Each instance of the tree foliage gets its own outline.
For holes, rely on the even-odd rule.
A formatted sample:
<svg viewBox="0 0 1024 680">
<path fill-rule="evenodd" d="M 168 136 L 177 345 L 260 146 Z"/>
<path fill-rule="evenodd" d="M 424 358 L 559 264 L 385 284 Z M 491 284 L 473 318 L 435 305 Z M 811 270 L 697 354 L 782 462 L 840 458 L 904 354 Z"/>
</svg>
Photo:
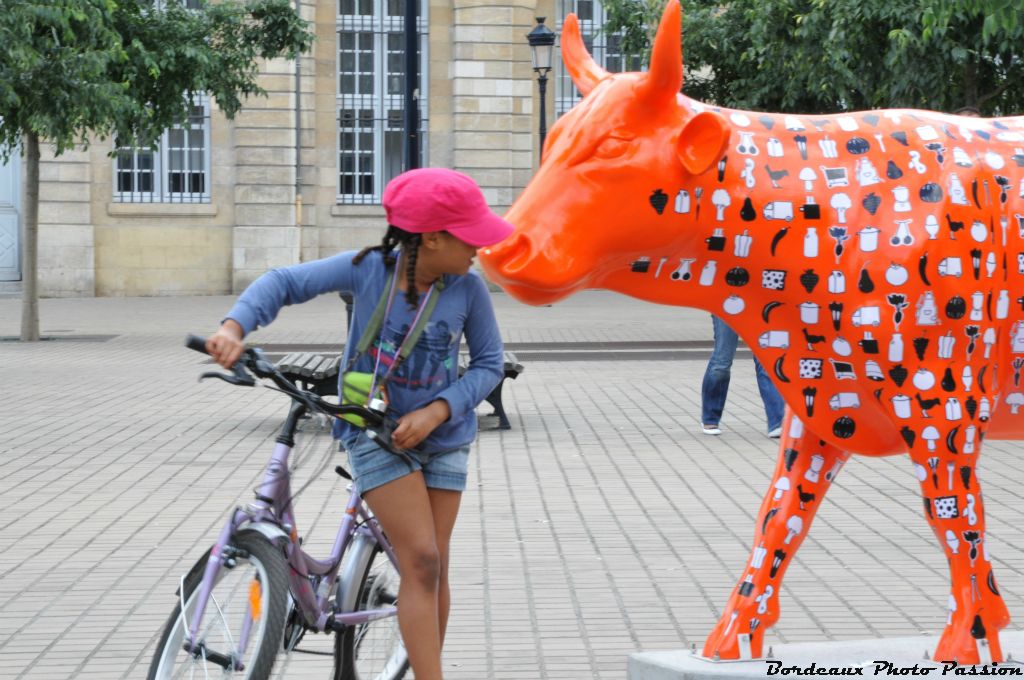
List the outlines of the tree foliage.
<svg viewBox="0 0 1024 680">
<path fill-rule="evenodd" d="M 229 118 L 238 112 L 244 97 L 264 93 L 256 82 L 258 71 L 257 58 L 294 57 L 311 46 L 312 35 L 287 0 L 254 0 L 247 4 L 229 0 L 190 11 L 174 0 L 157 3 L 133 0 L 4 0 L 0 27 L 0 154 L 9 154 L 20 145 L 24 134 L 32 134 L 55 145 L 58 155 L 77 143 L 87 144 L 91 135 L 103 138 L 115 135 L 124 141 L 138 140 L 146 144 L 158 139 L 164 128 L 187 121 L 190 101 L 199 93 L 207 93 Z"/>
<path fill-rule="evenodd" d="M 1006 115 L 1024 111 L 1024 19 L 1017 0 L 684 0 L 684 54 L 688 73 L 684 91 L 695 98 L 737 108 L 779 110 L 810 113 L 893 107 L 907 107 L 949 111 L 972 105 L 987 115 Z M 603 30 L 622 33 L 623 51 L 646 58 L 665 0 L 603 0 L 608 19 Z"/>
</svg>

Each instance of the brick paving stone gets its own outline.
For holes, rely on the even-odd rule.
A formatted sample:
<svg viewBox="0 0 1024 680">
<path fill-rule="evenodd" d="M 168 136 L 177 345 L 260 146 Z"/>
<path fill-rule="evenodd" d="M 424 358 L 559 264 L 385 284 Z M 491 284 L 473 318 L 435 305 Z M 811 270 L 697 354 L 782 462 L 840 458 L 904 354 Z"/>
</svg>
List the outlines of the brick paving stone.
<svg viewBox="0 0 1024 680">
<path fill-rule="evenodd" d="M 504 392 L 513 430 L 482 432 L 473 448 L 469 484 L 452 544 L 453 607 L 445 657 L 447 679 L 622 679 L 629 652 L 701 646 L 747 557 L 755 515 L 775 463 L 775 443 L 764 436 L 763 415 L 749 360 L 737 360 L 721 437 L 699 433 L 699 387 L 704 361 L 533 361 Z M 230 507 L 249 500 L 283 415 L 284 401 L 274 392 L 195 382 L 204 360 L 180 346 L 185 332 L 210 332 L 232 298 L 193 298 L 42 300 L 44 335 L 116 335 L 106 342 L 47 341 L 32 346 L 0 341 L 4 406 L 0 415 L 0 500 L 9 518 L 0 528 L 0 680 L 143 677 L 179 578 L 210 543 Z M 782 617 L 767 643 L 911 635 L 942 630 L 948 574 L 921 511 L 909 461 L 900 457 L 850 460 L 827 498 L 782 590 Z M 584 293 L 551 308 L 529 308 L 495 294 L 497 316 L 507 342 L 607 342 L 711 340 L 711 327 L 704 313 L 651 305 L 606 293 Z M 980 464 L 988 514 L 988 546 L 1011 614 L 1024 615 L 1024 504 L 1020 503 L 1021 447 L 1018 442 L 988 442 Z M 343 310 L 337 298 L 329 296 L 285 311 L 273 326 L 255 335 L 260 342 L 330 344 L 344 340 Z M 313 551 L 328 551 L 345 489 L 342 480 L 325 473 L 297 501 L 298 516 Z M 324 433 L 310 426 L 298 456 L 309 460 L 296 474 L 296 488 L 336 452 Z M 331 659 L 297 654 L 278 659 L 276 678 L 328 677 Z M 0 300 L 0 335 L 18 334 L 18 300 Z M 330 649 L 327 637 L 309 643 Z"/>
</svg>

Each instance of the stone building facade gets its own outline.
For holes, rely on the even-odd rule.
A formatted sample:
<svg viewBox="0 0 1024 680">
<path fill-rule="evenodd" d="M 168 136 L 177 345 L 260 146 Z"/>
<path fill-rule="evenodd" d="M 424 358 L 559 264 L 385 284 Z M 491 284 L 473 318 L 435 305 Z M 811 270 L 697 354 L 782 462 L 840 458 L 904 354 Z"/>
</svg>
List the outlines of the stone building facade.
<svg viewBox="0 0 1024 680">
<path fill-rule="evenodd" d="M 303 17 L 315 26 L 317 39 L 313 51 L 296 61 L 277 60 L 261 65 L 261 83 L 270 96 L 250 99 L 233 121 L 226 120 L 210 102 L 198 102 L 192 127 L 169 131 L 159 151 L 123 149 L 112 159 L 109 141 L 54 157 L 45 149 L 41 172 L 39 272 L 42 296 L 143 296 L 223 294 L 239 291 L 266 269 L 291 264 L 378 242 L 384 225 L 379 191 L 401 163 L 395 140 L 400 138 L 401 78 L 397 70 L 403 0 L 298 0 Z M 591 34 L 599 25 L 599 2 L 590 0 L 421 0 L 421 88 L 424 165 L 453 167 L 475 177 L 495 211 L 504 212 L 527 182 L 538 162 L 538 86 L 525 36 L 540 15 L 557 32 L 566 13 L 576 11 Z M 8 226 L 19 215 L 17 198 L 5 202 L 4 185 L 18 187 L 18 160 L 0 170 L 0 292 L 19 290 L 17 266 L 4 270 L 4 253 L 17 252 L 16 235 Z M 556 67 L 548 93 L 548 122 L 573 102 L 571 86 L 561 74 L 557 47 Z M 604 57 L 603 38 L 596 36 L 595 56 Z"/>
</svg>

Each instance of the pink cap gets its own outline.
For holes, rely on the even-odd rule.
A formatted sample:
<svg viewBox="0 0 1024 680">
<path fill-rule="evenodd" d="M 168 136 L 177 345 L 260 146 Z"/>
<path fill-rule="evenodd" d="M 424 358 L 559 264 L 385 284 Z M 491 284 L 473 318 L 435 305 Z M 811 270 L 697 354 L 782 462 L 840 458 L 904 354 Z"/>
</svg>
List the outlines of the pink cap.
<svg viewBox="0 0 1024 680">
<path fill-rule="evenodd" d="M 412 233 L 446 231 L 467 244 L 477 247 L 491 246 L 507 238 L 514 230 L 513 226 L 492 212 L 476 182 L 465 174 L 447 168 L 422 168 L 404 172 L 390 181 L 384 190 L 382 201 L 389 224 Z"/>
</svg>

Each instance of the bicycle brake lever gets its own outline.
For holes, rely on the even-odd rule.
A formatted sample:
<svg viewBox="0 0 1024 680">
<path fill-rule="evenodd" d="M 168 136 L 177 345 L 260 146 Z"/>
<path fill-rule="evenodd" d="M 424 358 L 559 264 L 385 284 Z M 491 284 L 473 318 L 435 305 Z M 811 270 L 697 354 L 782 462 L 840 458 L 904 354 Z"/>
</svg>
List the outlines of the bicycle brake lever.
<svg viewBox="0 0 1024 680">
<path fill-rule="evenodd" d="M 198 380 L 201 381 L 207 378 L 217 378 L 234 385 L 245 386 L 255 386 L 256 382 L 254 378 L 248 374 L 240 364 L 236 363 L 232 370 L 232 374 L 226 374 L 218 372 L 207 372 L 202 374 Z"/>
</svg>

